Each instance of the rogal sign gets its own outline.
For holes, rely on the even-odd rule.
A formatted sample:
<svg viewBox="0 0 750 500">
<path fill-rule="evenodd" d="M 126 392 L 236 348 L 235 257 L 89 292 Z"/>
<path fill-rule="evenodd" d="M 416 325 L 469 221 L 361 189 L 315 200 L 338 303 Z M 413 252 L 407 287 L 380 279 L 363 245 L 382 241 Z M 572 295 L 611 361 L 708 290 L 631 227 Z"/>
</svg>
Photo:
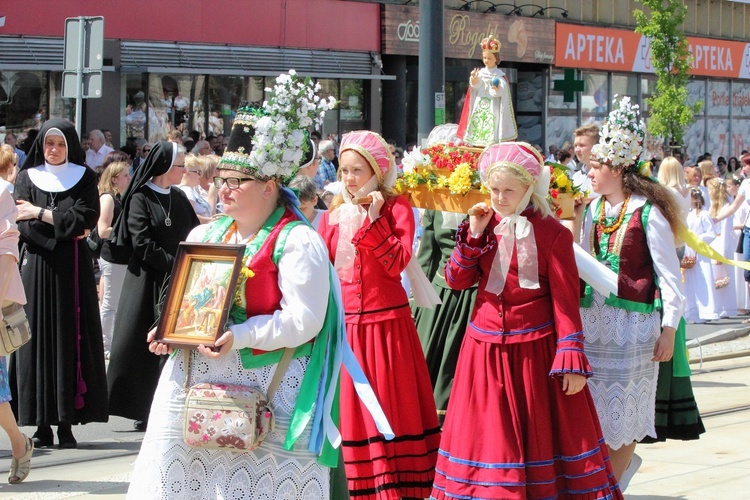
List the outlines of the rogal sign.
<svg viewBox="0 0 750 500">
<path fill-rule="evenodd" d="M 551 64 L 554 57 L 554 20 L 544 19 L 445 10 L 444 15 L 444 36 L 443 40 L 445 57 L 464 59 L 479 59 L 481 55 L 480 43 L 482 39 L 492 34 L 502 42 L 500 58 L 504 61 L 530 62 Z M 382 29 L 382 54 L 418 55 L 420 32 L 419 9 L 415 7 L 385 4 Z"/>
</svg>

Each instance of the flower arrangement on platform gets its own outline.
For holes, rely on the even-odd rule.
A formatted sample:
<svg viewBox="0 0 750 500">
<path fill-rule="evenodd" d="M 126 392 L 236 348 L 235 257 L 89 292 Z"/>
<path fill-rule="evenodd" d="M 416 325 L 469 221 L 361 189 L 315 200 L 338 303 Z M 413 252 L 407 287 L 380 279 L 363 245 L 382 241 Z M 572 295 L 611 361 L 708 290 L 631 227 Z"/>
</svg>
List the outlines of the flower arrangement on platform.
<svg viewBox="0 0 750 500">
<path fill-rule="evenodd" d="M 396 190 L 401 193 L 423 186 L 430 191 L 439 188 L 447 188 L 451 194 L 465 195 L 473 189 L 479 190 L 486 194 L 486 189 L 482 185 L 475 165 L 480 152 L 459 147 L 450 141 L 446 144 L 435 145 L 420 151 L 416 150 L 405 154 L 402 163 L 403 173 L 396 182 Z"/>
<path fill-rule="evenodd" d="M 453 212 L 465 213 L 475 204 L 482 201 L 489 202 L 488 190 L 482 185 L 476 166 L 481 149 L 460 146 L 451 142 L 435 145 L 422 150 L 416 150 L 405 154 L 402 163 L 403 170 L 396 182 L 395 190 L 407 196 L 414 207 Z"/>
<path fill-rule="evenodd" d="M 548 197 L 548 201 L 553 210 L 558 218 L 563 219 L 573 218 L 573 213 L 575 199 L 581 198 L 586 194 L 577 186 L 573 182 L 570 176 L 570 169 L 562 164 L 551 162 L 544 162 L 550 169 L 551 179 Z"/>
</svg>

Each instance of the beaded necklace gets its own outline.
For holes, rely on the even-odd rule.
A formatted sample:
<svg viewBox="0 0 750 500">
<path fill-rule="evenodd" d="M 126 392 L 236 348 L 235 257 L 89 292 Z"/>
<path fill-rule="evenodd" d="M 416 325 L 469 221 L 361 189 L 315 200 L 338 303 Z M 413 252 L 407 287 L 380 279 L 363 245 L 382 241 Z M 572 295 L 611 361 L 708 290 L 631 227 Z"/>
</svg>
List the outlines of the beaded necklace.
<svg viewBox="0 0 750 500">
<path fill-rule="evenodd" d="M 238 226 L 235 220 L 230 225 L 227 231 L 222 240 L 222 243 L 230 243 L 236 235 L 239 237 L 238 232 Z M 256 232 L 245 241 L 246 244 L 248 244 L 254 240 L 258 233 Z M 242 243 L 242 241 L 236 241 L 233 243 Z"/>
<path fill-rule="evenodd" d="M 628 203 L 630 199 L 630 194 L 624 201 L 617 218 L 615 222 L 611 225 L 606 225 L 605 220 L 605 209 L 606 197 L 603 197 L 600 210 L 599 219 L 598 223 L 601 228 L 603 233 L 610 234 L 618 230 L 622 223 L 626 214 Z"/>
</svg>

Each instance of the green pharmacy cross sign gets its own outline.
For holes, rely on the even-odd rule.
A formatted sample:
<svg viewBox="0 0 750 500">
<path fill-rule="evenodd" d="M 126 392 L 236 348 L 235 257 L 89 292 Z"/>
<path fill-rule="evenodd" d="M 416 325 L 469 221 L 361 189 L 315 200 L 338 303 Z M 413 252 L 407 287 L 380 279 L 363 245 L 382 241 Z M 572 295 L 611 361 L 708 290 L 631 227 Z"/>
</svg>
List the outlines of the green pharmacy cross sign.
<svg viewBox="0 0 750 500">
<path fill-rule="evenodd" d="M 555 80 L 553 88 L 554 91 L 562 91 L 564 94 L 563 102 L 575 102 L 575 92 L 582 92 L 584 89 L 584 81 L 576 79 L 575 74 L 575 70 L 571 68 L 566 68 L 564 71 L 564 78 L 560 80 Z"/>
</svg>

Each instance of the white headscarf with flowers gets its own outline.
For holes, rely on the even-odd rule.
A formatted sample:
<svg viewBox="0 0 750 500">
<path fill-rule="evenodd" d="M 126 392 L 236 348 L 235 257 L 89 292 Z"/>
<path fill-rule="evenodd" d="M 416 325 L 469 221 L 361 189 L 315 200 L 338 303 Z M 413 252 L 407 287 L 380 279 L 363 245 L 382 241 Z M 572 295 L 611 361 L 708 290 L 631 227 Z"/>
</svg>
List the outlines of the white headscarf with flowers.
<svg viewBox="0 0 750 500">
<path fill-rule="evenodd" d="M 591 153 L 593 157 L 615 169 L 625 169 L 631 167 L 638 167 L 640 157 L 643 151 L 644 132 L 645 126 L 643 120 L 639 120 L 637 115 L 639 110 L 639 105 L 632 105 L 629 97 L 623 97 L 617 105 L 617 95 L 612 103 L 618 106 L 611 111 L 601 131 L 599 142 L 592 147 Z"/>
</svg>

